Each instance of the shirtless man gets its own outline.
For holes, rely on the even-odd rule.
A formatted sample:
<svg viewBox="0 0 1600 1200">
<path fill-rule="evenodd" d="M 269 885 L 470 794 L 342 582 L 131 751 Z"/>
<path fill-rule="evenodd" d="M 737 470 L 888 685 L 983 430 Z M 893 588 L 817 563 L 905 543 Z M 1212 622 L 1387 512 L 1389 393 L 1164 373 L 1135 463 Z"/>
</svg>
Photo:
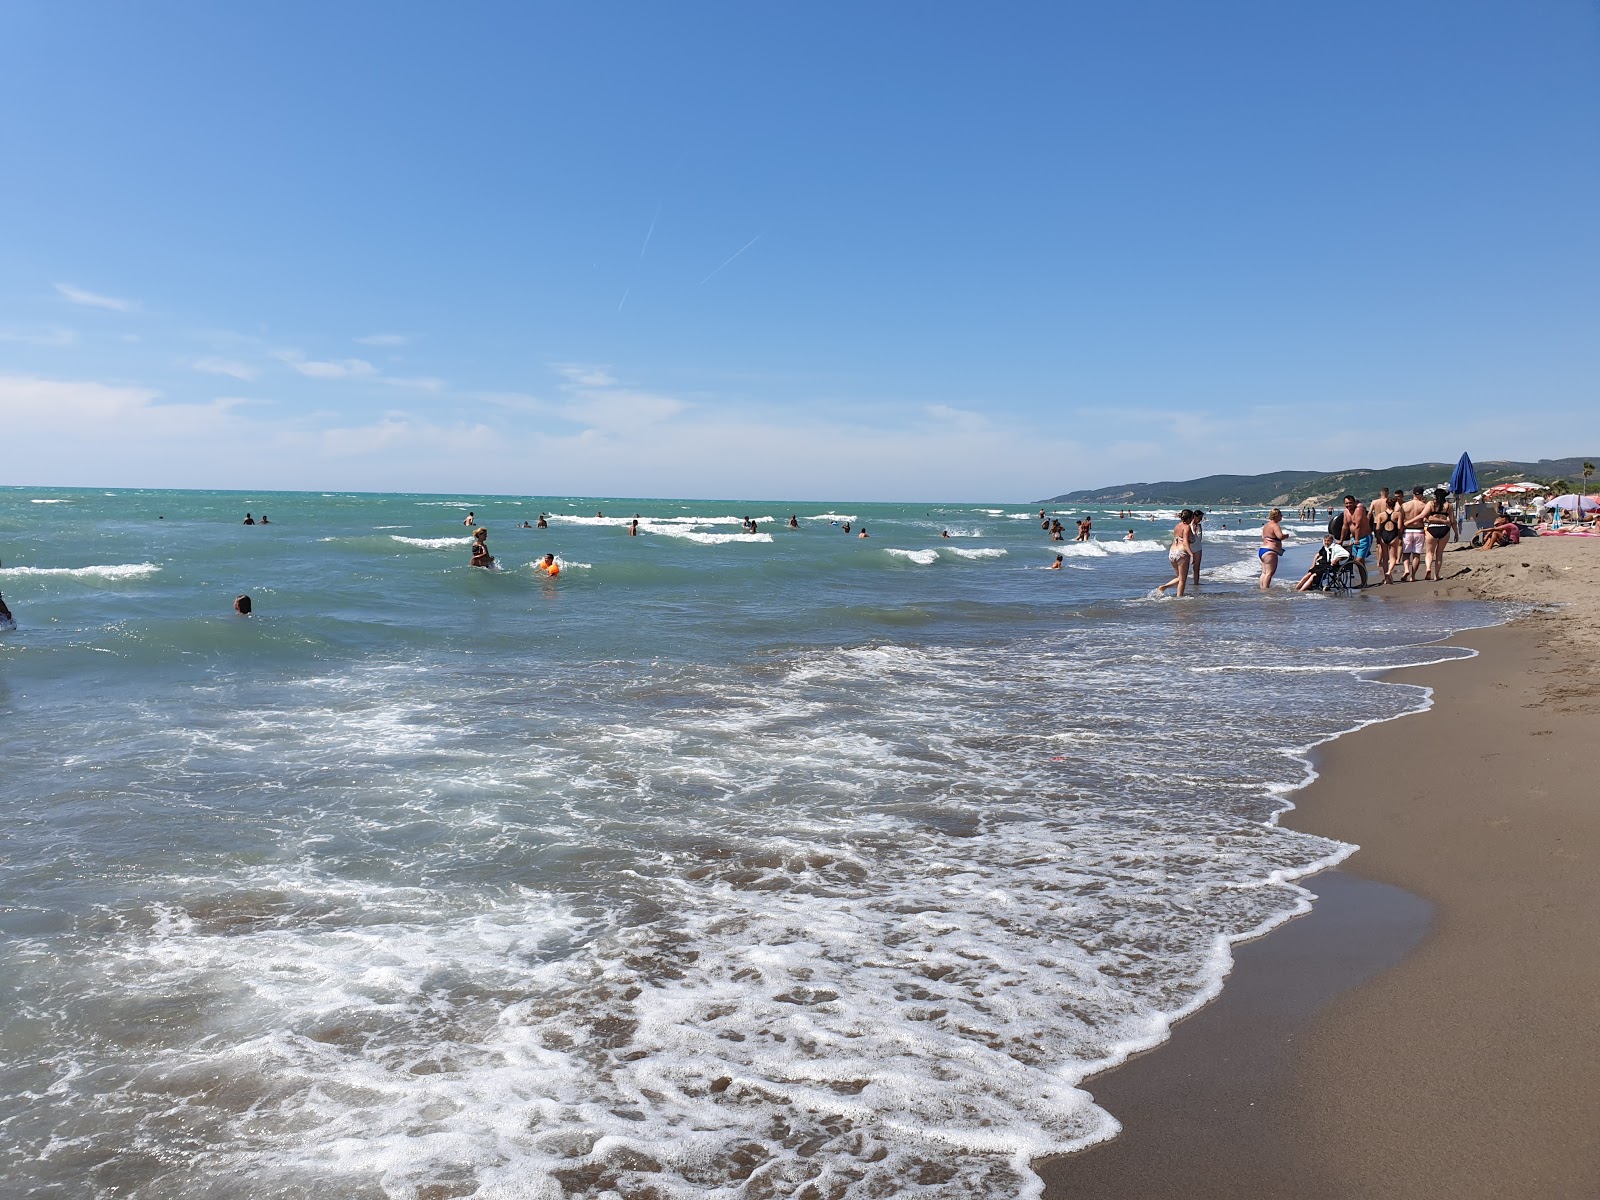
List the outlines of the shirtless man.
<svg viewBox="0 0 1600 1200">
<path fill-rule="evenodd" d="M 1091 540 L 1092 518 L 1087 516 L 1077 523 L 1077 535 L 1075 539 L 1076 542 L 1087 542 Z"/>
<path fill-rule="evenodd" d="M 1403 532 L 1402 552 L 1404 561 L 1402 580 L 1406 582 L 1415 581 L 1415 571 L 1422 565 L 1424 545 L 1424 519 L 1429 506 L 1423 497 L 1423 487 L 1414 486 L 1412 496 L 1401 505 Z"/>
<path fill-rule="evenodd" d="M 1347 495 L 1344 500 L 1343 542 L 1348 545 L 1360 580 L 1359 587 L 1365 588 L 1368 584 L 1366 561 L 1373 548 L 1373 521 L 1366 506 L 1352 495 Z"/>
<path fill-rule="evenodd" d="M 553 579 L 559 576 L 561 568 L 553 553 L 546 553 L 542 559 L 534 564 L 536 569 L 545 573 L 549 578 Z"/>
<path fill-rule="evenodd" d="M 476 525 L 475 516 L 474 512 L 470 510 L 462 522 L 464 526 L 472 527 Z"/>
</svg>

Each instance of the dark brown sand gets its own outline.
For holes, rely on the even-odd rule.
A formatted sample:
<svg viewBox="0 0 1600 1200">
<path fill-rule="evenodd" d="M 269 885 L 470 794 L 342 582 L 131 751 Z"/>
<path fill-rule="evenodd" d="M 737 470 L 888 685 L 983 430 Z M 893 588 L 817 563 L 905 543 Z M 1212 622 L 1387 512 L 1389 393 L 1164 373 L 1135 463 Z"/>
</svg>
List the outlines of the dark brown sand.
<svg viewBox="0 0 1600 1200">
<path fill-rule="evenodd" d="M 1436 688 L 1431 711 L 1361 730 L 1322 749 L 1318 780 L 1298 796 L 1286 824 L 1361 845 L 1340 870 L 1307 882 L 1323 896 L 1313 913 L 1240 950 L 1221 999 L 1178 1026 L 1170 1042 L 1085 1085 L 1126 1127 L 1113 1142 L 1040 1164 L 1048 1199 L 1257 1197 L 1600 1198 L 1600 760 L 1591 749 L 1600 745 L 1600 539 L 1448 557 L 1450 571 L 1471 562 L 1473 575 L 1393 589 L 1396 599 L 1417 600 L 1435 594 L 1572 601 L 1569 608 L 1453 639 L 1481 651 L 1474 660 L 1394 673 L 1393 679 Z"/>
</svg>

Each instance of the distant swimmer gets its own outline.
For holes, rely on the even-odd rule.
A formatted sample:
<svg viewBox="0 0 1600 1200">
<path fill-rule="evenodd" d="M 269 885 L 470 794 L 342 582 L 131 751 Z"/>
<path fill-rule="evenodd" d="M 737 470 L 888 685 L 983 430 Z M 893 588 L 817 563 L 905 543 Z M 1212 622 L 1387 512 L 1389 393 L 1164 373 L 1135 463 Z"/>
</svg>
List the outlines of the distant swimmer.
<svg viewBox="0 0 1600 1200">
<path fill-rule="evenodd" d="M 1126 534 L 1123 540 L 1126 541 L 1133 541 L 1137 540 L 1135 530 L 1129 529 Z"/>
<path fill-rule="evenodd" d="M 247 594 L 237 596 L 233 604 L 233 609 L 237 614 L 248 617 L 252 615 L 253 609 L 252 598 Z"/>
<path fill-rule="evenodd" d="M 629 530 L 630 536 L 637 537 L 639 532 L 639 520 L 636 516 L 630 523 Z"/>
<path fill-rule="evenodd" d="M 545 572 L 548 577 L 553 579 L 559 576 L 561 569 L 553 553 L 546 553 L 542 559 L 534 564 L 536 569 Z"/>
<path fill-rule="evenodd" d="M 863 526 L 857 535 L 860 538 L 864 539 L 870 536 L 865 526 Z"/>
<path fill-rule="evenodd" d="M 495 566 L 495 560 L 487 548 L 487 539 L 488 531 L 486 527 L 478 527 L 473 535 L 470 564 L 471 567 L 491 568 Z"/>
<path fill-rule="evenodd" d="M 468 514 L 462 522 L 464 526 L 476 526 L 475 513 L 469 510 Z"/>
<path fill-rule="evenodd" d="M 949 539 L 951 536 L 950 532 L 946 529 L 941 532 L 941 538 L 945 539 Z"/>
<path fill-rule="evenodd" d="M 788 527 L 792 529 L 799 529 L 799 524 L 796 515 L 791 514 L 791 516 L 788 521 Z"/>
<path fill-rule="evenodd" d="M 603 519 L 603 512 L 597 510 L 596 515 L 596 519 Z"/>
<path fill-rule="evenodd" d="M 851 525 L 849 522 L 845 522 L 842 527 L 842 531 L 847 534 L 851 532 Z"/>
<path fill-rule="evenodd" d="M 255 525 L 256 523 L 251 513 L 247 512 L 246 516 L 241 524 L 248 525 Z"/>
<path fill-rule="evenodd" d="M 531 529 L 532 527 L 530 523 L 524 520 L 518 528 L 525 529 Z"/>
<path fill-rule="evenodd" d="M 1046 511 L 1043 507 L 1039 511 L 1039 516 L 1042 521 L 1046 516 Z"/>
<path fill-rule="evenodd" d="M 538 518 L 536 528 L 540 529 L 544 529 L 548 528 L 548 523 L 545 514 L 541 513 Z"/>
<path fill-rule="evenodd" d="M 1057 554 L 1054 563 L 1046 569 L 1053 570 L 1059 570 L 1063 569 L 1064 561 L 1064 555 Z"/>
</svg>

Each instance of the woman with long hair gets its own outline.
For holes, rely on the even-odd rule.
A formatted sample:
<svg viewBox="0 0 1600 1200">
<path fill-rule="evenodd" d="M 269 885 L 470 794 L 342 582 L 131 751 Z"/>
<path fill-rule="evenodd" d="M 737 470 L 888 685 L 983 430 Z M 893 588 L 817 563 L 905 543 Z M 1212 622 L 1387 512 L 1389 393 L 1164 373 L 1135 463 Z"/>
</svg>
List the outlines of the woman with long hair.
<svg viewBox="0 0 1600 1200">
<path fill-rule="evenodd" d="M 1430 580 L 1443 581 L 1443 555 L 1455 530 L 1455 519 L 1452 507 L 1448 501 L 1448 492 L 1441 488 L 1436 490 L 1432 501 L 1423 517 L 1423 528 L 1426 536 L 1424 581 Z"/>
</svg>

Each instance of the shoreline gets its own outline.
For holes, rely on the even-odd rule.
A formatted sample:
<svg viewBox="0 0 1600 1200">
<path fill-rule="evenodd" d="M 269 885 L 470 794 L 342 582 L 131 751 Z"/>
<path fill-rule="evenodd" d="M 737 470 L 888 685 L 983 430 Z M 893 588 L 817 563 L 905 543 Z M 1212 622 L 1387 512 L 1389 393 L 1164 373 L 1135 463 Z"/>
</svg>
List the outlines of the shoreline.
<svg viewBox="0 0 1600 1200">
<path fill-rule="evenodd" d="M 1600 1195 L 1600 1085 L 1595 1082 L 1600 953 L 1591 934 L 1600 910 L 1591 876 L 1600 855 L 1600 813 L 1583 759 L 1600 628 L 1600 552 L 1575 539 L 1551 539 L 1484 554 L 1451 554 L 1445 582 L 1377 590 L 1386 601 L 1408 603 L 1448 597 L 1570 604 L 1446 639 L 1479 651 L 1476 657 L 1384 672 L 1383 679 L 1433 688 L 1427 710 L 1356 729 L 1312 751 L 1317 778 L 1295 794 L 1281 824 L 1361 846 L 1335 869 L 1297 881 L 1319 897 L 1310 913 L 1235 949 L 1235 964 L 1218 1000 L 1174 1025 L 1169 1040 L 1082 1084 L 1125 1128 L 1111 1141 L 1037 1163 L 1046 1200 L 1269 1195 L 1451 1197 Z"/>
</svg>

